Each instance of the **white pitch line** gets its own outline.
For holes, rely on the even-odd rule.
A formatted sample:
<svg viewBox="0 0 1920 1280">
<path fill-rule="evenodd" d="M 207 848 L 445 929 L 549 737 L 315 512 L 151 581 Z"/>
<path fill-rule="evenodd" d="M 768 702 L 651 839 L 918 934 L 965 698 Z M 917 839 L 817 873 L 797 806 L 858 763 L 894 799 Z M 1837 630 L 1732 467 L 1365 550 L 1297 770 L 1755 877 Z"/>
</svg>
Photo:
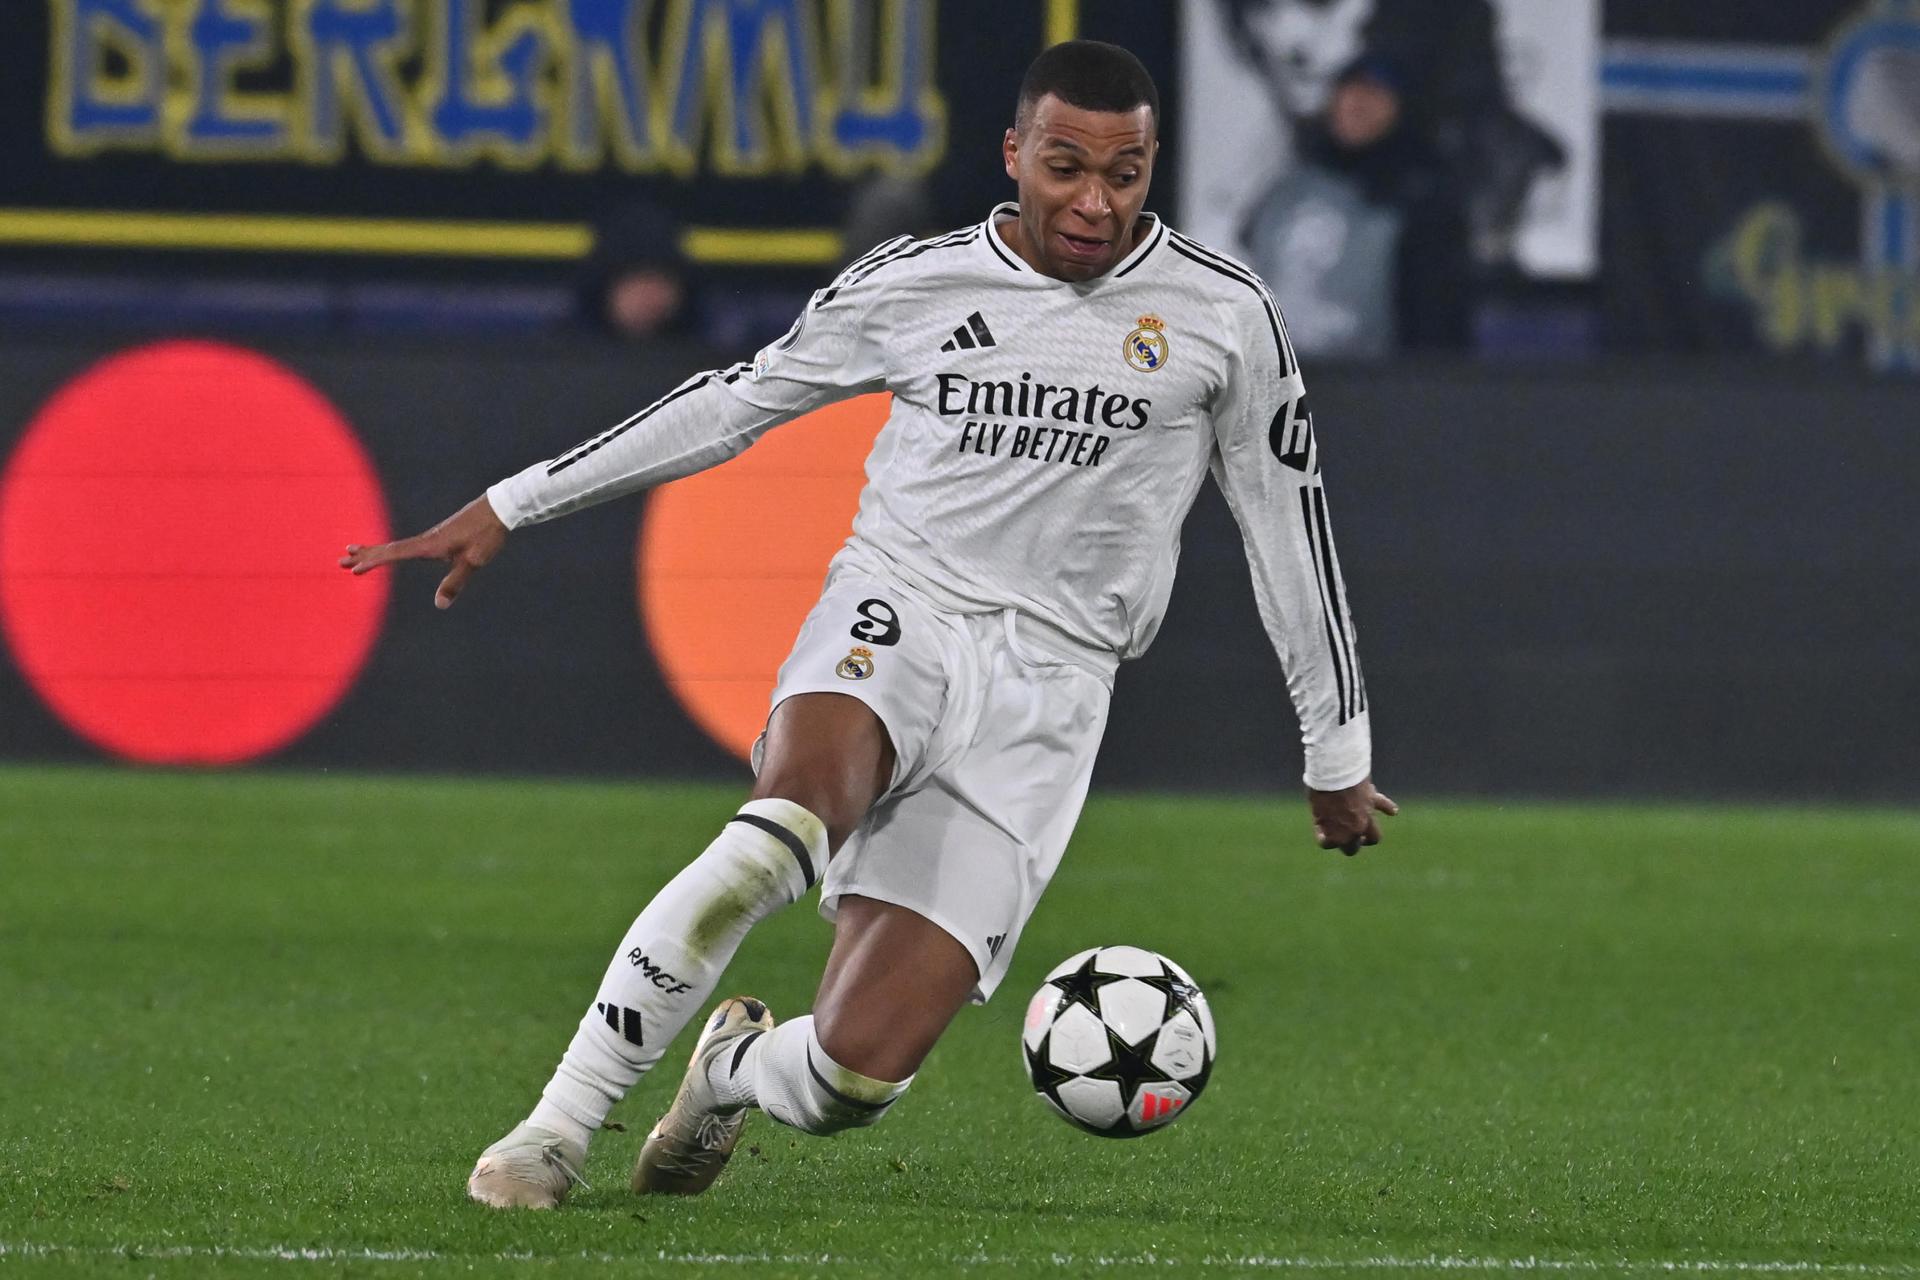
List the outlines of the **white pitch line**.
<svg viewBox="0 0 1920 1280">
<path fill-rule="evenodd" d="M 1582 1259 L 1437 1255 L 1420 1256 L 1383 1256 L 1352 1258 L 1272 1257 L 1258 1256 L 1202 1259 L 1203 1263 L 1270 1269 L 1536 1271 L 1584 1273 L 1647 1271 L 1674 1274 L 1688 1273 L 1843 1275 L 1886 1277 L 1920 1276 L 1920 1264 L 1827 1263 L 1814 1260 L 1659 1259 Z M 1062 1256 L 1061 1265 L 1076 1261 Z M 1167 1259 L 1168 1265 L 1179 1265 L 1176 1260 Z"/>
<path fill-rule="evenodd" d="M 1920 1263 L 1855 1263 L 1790 1260 L 1510 1257 L 1441 1254 L 1326 1257 L 1283 1255 L 1092 1255 L 1064 1254 L 1007 1256 L 979 1253 L 934 1261 L 946 1266 L 1024 1268 L 1179 1268 L 1191 1266 L 1283 1271 L 1487 1271 L 1604 1274 L 1647 1272 L 1670 1274 L 1738 1274 L 1920 1278 Z M 0 1241 L 0 1257 L 68 1257 L 140 1260 L 222 1259 L 248 1261 L 402 1263 L 501 1261 L 582 1262 L 628 1266 L 638 1262 L 725 1267 L 774 1264 L 804 1266 L 861 1265 L 860 1258 L 829 1254 L 584 1252 L 552 1255 L 517 1251 L 467 1255 L 415 1249 L 379 1249 L 327 1246 L 102 1246 Z"/>
</svg>

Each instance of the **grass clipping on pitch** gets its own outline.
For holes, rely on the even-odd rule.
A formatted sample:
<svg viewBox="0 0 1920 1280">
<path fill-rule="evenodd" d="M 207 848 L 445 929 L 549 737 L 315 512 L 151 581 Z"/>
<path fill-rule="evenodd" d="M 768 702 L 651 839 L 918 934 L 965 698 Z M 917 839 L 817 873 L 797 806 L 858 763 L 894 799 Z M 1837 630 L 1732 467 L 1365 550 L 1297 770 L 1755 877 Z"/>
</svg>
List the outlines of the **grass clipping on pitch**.
<svg viewBox="0 0 1920 1280">
<path fill-rule="evenodd" d="M 463 1181 L 476 1153 L 522 1116 L 553 1067 L 631 916 L 733 811 L 735 788 L 7 769 L 0 792 L 0 1267 L 96 1273 L 562 1274 L 646 1263 L 650 1273 L 1107 1274 L 1191 1269 L 1320 1271 L 1750 1271 L 1920 1276 L 1920 815 L 1894 813 L 1410 803 L 1382 847 L 1351 860 L 1312 848 L 1298 801 L 1097 797 L 992 1006 L 966 1011 L 884 1125 L 821 1142 L 755 1117 L 732 1170 L 704 1199 L 640 1202 L 625 1191 L 628 1161 L 678 1081 L 684 1045 L 622 1105 L 589 1158 L 587 1190 L 558 1215 L 497 1215 L 465 1202 Z M 1050 966 L 1079 948 L 1118 941 L 1162 950 L 1195 973 L 1218 1013 L 1221 1059 L 1203 1099 L 1169 1131 L 1127 1144 L 1080 1136 L 1030 1096 L 1015 1049 L 1024 1000 Z M 724 983 L 791 1015 L 807 1008 L 830 938 L 808 903 L 756 931 Z"/>
</svg>

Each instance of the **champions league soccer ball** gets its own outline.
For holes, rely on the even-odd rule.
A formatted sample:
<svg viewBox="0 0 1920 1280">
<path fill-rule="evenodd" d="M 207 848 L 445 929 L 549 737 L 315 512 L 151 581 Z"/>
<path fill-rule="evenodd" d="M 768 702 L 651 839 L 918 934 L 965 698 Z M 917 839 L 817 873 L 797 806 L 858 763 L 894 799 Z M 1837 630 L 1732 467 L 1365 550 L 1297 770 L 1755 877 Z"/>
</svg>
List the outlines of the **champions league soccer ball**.
<svg viewBox="0 0 1920 1280">
<path fill-rule="evenodd" d="M 1055 967 L 1028 1005 L 1022 1039 L 1023 1056 L 1034 1090 L 1063 1118 L 1085 1131 L 1107 1137 L 1136 1137 L 1171 1123 L 1199 1096 L 1209 1077 L 1216 1054 L 1215 1025 L 1205 997 L 1186 971 L 1159 954 L 1132 946 L 1108 946 L 1085 950 Z"/>
</svg>

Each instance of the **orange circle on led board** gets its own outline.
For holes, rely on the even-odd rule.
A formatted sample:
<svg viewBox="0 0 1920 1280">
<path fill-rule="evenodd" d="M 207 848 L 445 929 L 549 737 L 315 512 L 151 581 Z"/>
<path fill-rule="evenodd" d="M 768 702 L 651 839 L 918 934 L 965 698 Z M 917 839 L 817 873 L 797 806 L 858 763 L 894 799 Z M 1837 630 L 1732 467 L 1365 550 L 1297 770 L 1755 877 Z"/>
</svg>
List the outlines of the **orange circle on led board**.
<svg viewBox="0 0 1920 1280">
<path fill-rule="evenodd" d="M 151 764 L 226 764 L 251 759 L 293 742 L 331 709 L 355 680 L 381 627 L 387 583 L 352 579 L 334 564 L 342 544 L 388 538 L 387 514 L 376 472 L 349 424 L 321 394 L 292 370 L 249 350 L 211 342 L 172 340 L 102 360 L 60 389 L 34 418 L 0 475 L 0 629 L 26 682 L 68 728 L 114 755 Z"/>
<path fill-rule="evenodd" d="M 864 462 L 890 408 L 890 396 L 876 393 L 828 406 L 771 431 L 745 453 L 719 467 L 669 484 L 650 495 L 637 542 L 637 593 L 641 616 L 653 653 L 672 692 L 694 721 L 715 741 L 744 760 L 764 725 L 776 675 L 821 588 L 829 562 L 848 537 L 864 479 Z"/>
</svg>

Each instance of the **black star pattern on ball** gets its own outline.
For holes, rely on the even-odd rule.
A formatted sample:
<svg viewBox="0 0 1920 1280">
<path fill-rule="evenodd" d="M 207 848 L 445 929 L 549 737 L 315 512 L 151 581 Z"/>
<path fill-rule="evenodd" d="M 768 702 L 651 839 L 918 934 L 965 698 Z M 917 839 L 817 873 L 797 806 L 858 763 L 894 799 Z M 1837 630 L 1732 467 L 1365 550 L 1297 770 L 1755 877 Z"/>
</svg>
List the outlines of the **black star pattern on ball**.
<svg viewBox="0 0 1920 1280">
<path fill-rule="evenodd" d="M 1155 975 L 1135 976 L 1135 980 L 1161 991 L 1167 998 L 1166 1016 L 1170 1017 L 1180 1009 L 1189 1007 L 1193 997 L 1199 994 L 1197 986 L 1179 976 L 1164 959 L 1160 959 L 1161 974 Z"/>
<path fill-rule="evenodd" d="M 1173 1082 L 1173 1078 L 1150 1060 L 1159 1037 L 1159 1030 L 1136 1047 L 1129 1045 L 1112 1029 L 1107 1028 L 1111 1059 L 1102 1067 L 1083 1073 L 1089 1079 L 1115 1081 L 1120 1087 L 1122 1097 L 1130 1107 L 1139 1087 L 1144 1084 Z"/>
<path fill-rule="evenodd" d="M 1051 980 L 1052 984 L 1062 992 L 1062 1001 L 1055 1008 L 1056 1017 L 1068 1003 L 1079 1003 L 1098 1016 L 1102 1013 L 1097 995 L 1100 989 L 1113 983 L 1126 980 L 1127 975 L 1103 973 L 1096 970 L 1095 965 L 1100 953 L 1096 950 L 1074 971 Z"/>
<path fill-rule="evenodd" d="M 1061 1068 L 1051 1062 L 1047 1050 L 1051 1036 L 1050 1031 L 1048 1036 L 1043 1037 L 1037 1050 L 1024 1049 L 1031 1080 L 1037 1090 L 1046 1093 L 1058 1102 L 1057 1086 L 1076 1077 L 1079 1073 Z"/>
<path fill-rule="evenodd" d="M 1083 1075 L 1090 1079 L 1115 1081 L 1130 1111 L 1141 1085 L 1160 1083 L 1177 1083 L 1187 1091 L 1189 1101 L 1198 1097 L 1211 1075 L 1212 1055 L 1203 1048 L 1200 1069 L 1184 1079 L 1177 1079 L 1151 1061 L 1164 1026 L 1135 1046 L 1128 1045 L 1111 1027 L 1106 1028 L 1110 1047 L 1110 1062 Z M 1187 1010 L 1197 1026 L 1201 1022 L 1192 1002 L 1200 995 L 1196 985 L 1180 977 L 1162 959 L 1158 975 L 1133 975 L 1132 979 L 1161 991 L 1167 1000 L 1163 1018 L 1170 1020 L 1178 1011 Z M 1147 1130 L 1134 1130 L 1129 1114 L 1107 1132 L 1111 1136 L 1135 1136 Z"/>
<path fill-rule="evenodd" d="M 1050 1061 L 1051 1027 L 1036 1050 L 1023 1051 L 1034 1088 L 1057 1107 L 1076 1127 L 1105 1137 L 1134 1138 L 1159 1127 L 1135 1128 L 1131 1113 L 1143 1086 L 1172 1084 L 1182 1087 L 1189 1103 L 1205 1089 L 1214 1062 L 1208 1046 L 1199 1045 L 1199 1069 L 1180 1079 L 1151 1061 L 1166 1022 L 1185 1010 L 1197 1028 L 1204 1025 L 1197 1006 L 1204 998 L 1197 987 L 1157 956 L 1159 973 L 1140 975 L 1102 972 L 1095 967 L 1101 952 L 1095 951 L 1073 971 L 1049 980 L 1056 993 L 1052 1013 L 1057 1016 L 1073 1004 L 1080 1004 L 1100 1019 L 1108 1042 L 1108 1060 L 1098 1068 L 1082 1072 L 1063 1069 Z M 1129 1045 L 1106 1021 L 1100 1006 L 1099 993 L 1114 982 L 1137 981 L 1163 994 L 1162 1024 L 1137 1045 Z M 1059 1095 L 1061 1086 L 1078 1078 L 1114 1083 L 1126 1110 L 1111 1126 L 1095 1126 L 1075 1116 Z"/>
</svg>

